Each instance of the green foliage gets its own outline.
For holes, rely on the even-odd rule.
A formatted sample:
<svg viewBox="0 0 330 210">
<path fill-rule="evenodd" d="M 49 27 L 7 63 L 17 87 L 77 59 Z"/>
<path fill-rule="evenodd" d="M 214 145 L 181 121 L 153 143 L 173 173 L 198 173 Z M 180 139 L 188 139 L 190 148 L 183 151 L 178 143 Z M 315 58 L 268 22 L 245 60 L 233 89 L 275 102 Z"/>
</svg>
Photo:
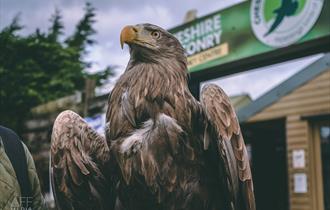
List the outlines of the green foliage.
<svg viewBox="0 0 330 210">
<path fill-rule="evenodd" d="M 73 35 L 68 37 L 65 42 L 60 42 L 60 37 L 63 33 L 64 28 L 60 13 L 57 9 L 51 19 L 51 25 L 47 32 L 43 33 L 38 29 L 32 34 L 25 36 L 18 35 L 18 32 L 23 28 L 19 23 L 19 16 L 15 17 L 10 25 L 4 28 L 0 33 L 0 124 L 10 127 L 19 131 L 23 128 L 23 123 L 29 115 L 30 109 L 35 106 L 70 94 L 77 90 L 83 90 L 86 78 L 91 78 L 95 79 L 97 85 L 101 85 L 107 78 L 113 74 L 113 68 L 109 67 L 95 74 L 89 74 L 85 71 L 91 64 L 82 60 L 82 56 L 87 53 L 86 47 L 94 43 L 91 37 L 95 32 L 93 26 L 95 14 L 94 8 L 87 2 L 84 16 L 78 24 Z"/>
<path fill-rule="evenodd" d="M 57 9 L 56 9 L 54 14 L 50 20 L 52 23 L 51 27 L 49 29 L 48 35 L 47 35 L 49 40 L 55 42 L 57 42 L 59 38 L 59 36 L 63 34 L 63 31 L 64 27 L 62 22 L 61 19 L 60 11 Z"/>
</svg>

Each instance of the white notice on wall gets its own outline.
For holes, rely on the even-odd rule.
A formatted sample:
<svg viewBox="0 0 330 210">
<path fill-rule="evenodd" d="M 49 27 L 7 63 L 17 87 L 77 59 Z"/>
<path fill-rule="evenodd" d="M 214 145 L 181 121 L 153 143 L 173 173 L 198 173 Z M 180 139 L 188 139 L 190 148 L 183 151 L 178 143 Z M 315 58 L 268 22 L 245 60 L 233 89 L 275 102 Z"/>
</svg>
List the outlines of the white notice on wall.
<svg viewBox="0 0 330 210">
<path fill-rule="evenodd" d="M 304 168 L 305 166 L 305 153 L 303 149 L 298 149 L 300 150 L 293 150 L 292 159 L 293 157 L 292 163 L 293 161 L 293 168 Z"/>
<path fill-rule="evenodd" d="M 294 175 L 294 192 L 297 193 L 307 193 L 307 177 L 305 173 L 297 173 L 295 174 Z"/>
</svg>

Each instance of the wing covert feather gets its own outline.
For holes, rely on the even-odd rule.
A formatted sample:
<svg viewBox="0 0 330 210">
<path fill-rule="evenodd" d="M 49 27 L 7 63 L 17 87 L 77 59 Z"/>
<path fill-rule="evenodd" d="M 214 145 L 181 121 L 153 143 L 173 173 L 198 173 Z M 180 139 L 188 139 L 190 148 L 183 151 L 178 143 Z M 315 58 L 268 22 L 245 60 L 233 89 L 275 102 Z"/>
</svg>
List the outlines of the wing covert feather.
<svg viewBox="0 0 330 210">
<path fill-rule="evenodd" d="M 201 97 L 201 101 L 207 115 L 210 124 L 214 129 L 217 135 L 215 138 L 219 141 L 223 141 L 224 144 L 219 144 L 219 151 L 225 150 L 227 155 L 223 157 L 227 158 L 226 162 L 230 171 L 232 187 L 236 196 L 236 200 L 242 200 L 244 208 L 244 210 L 255 210 L 255 203 L 252 178 L 248 155 L 235 111 L 230 102 L 229 98 L 221 88 L 212 84 L 203 87 Z M 220 148 L 222 145 L 226 148 Z M 242 199 L 238 198 L 242 196 Z"/>
<path fill-rule="evenodd" d="M 110 185 L 103 172 L 109 161 L 109 148 L 104 137 L 95 132 L 79 115 L 71 111 L 63 111 L 56 119 L 53 127 L 51 147 L 51 181 L 57 207 L 60 209 L 111 209 L 113 196 Z"/>
</svg>

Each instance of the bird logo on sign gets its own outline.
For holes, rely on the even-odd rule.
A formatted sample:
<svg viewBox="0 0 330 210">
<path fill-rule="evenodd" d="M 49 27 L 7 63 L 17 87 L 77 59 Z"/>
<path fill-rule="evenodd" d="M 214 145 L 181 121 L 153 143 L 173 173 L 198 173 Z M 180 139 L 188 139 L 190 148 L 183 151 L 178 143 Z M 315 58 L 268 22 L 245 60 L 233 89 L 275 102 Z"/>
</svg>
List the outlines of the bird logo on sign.
<svg viewBox="0 0 330 210">
<path fill-rule="evenodd" d="M 282 22 L 286 16 L 291 16 L 295 14 L 298 8 L 298 4 L 299 4 L 297 0 L 282 0 L 281 2 L 281 6 L 273 11 L 276 15 L 275 20 L 268 31 L 264 36 L 266 36 L 273 32 Z"/>
</svg>

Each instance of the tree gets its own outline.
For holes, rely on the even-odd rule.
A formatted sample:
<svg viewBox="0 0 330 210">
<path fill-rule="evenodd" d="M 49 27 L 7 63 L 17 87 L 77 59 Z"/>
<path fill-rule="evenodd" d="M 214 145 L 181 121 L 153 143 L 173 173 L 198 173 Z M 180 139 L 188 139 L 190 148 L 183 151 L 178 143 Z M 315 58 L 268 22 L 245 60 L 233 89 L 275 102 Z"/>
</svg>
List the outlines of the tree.
<svg viewBox="0 0 330 210">
<path fill-rule="evenodd" d="M 48 31 L 49 31 L 47 36 L 50 41 L 56 42 L 60 39 L 59 38 L 61 34 L 62 36 L 64 27 L 61 18 L 60 12 L 57 8 L 55 11 L 55 12 L 50 20 L 52 23 L 52 24 Z"/>
<path fill-rule="evenodd" d="M 19 16 L 15 17 L 10 25 L 4 28 L 0 33 L 0 123 L 19 131 L 22 131 L 24 122 L 29 116 L 31 108 L 35 106 L 73 93 L 74 91 L 83 89 L 86 77 L 95 79 L 97 85 L 102 85 L 109 76 L 113 75 L 113 67 L 109 66 L 99 73 L 91 74 L 85 72 L 92 64 L 83 60 L 83 56 L 87 53 L 86 47 L 95 43 L 91 36 L 96 33 L 93 27 L 95 13 L 95 9 L 87 2 L 85 9 L 85 15 L 77 25 L 74 33 L 63 41 L 60 41 L 64 28 L 59 10 L 56 10 L 51 19 L 51 25 L 47 32 L 42 32 L 38 29 L 33 33 L 27 36 L 17 35 L 23 26 L 19 24 Z"/>
<path fill-rule="evenodd" d="M 69 37 L 66 41 L 66 42 L 70 48 L 71 47 L 75 49 L 79 52 L 82 53 L 86 53 L 85 49 L 87 44 L 91 45 L 95 43 L 95 41 L 89 37 L 92 35 L 96 33 L 97 32 L 93 29 L 92 24 L 96 21 L 94 20 L 95 14 L 95 10 L 91 5 L 90 3 L 86 3 L 85 11 L 86 13 L 83 19 L 79 22 L 73 35 Z"/>
</svg>

